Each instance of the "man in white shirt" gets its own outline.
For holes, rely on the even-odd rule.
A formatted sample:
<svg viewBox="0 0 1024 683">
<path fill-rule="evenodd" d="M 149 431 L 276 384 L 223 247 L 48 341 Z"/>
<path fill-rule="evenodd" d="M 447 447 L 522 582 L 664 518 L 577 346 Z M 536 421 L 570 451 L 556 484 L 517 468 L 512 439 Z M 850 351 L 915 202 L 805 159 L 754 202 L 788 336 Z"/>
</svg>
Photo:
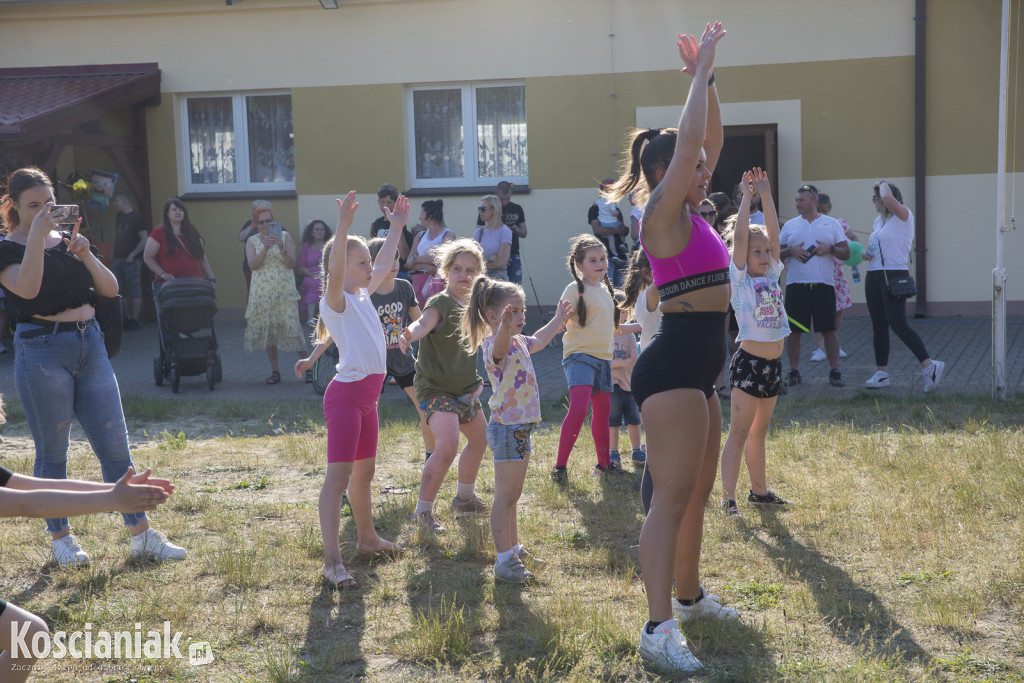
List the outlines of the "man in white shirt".
<svg viewBox="0 0 1024 683">
<path fill-rule="evenodd" d="M 838 368 L 839 344 L 835 329 L 835 302 L 833 256 L 842 260 L 849 258 L 850 251 L 847 239 L 838 221 L 817 212 L 818 192 L 813 185 L 804 185 L 797 190 L 796 207 L 799 216 L 787 221 L 780 234 L 780 255 L 786 263 L 787 279 L 785 305 L 792 331 L 786 348 L 791 369 L 786 382 L 791 386 L 800 383 L 799 363 L 801 334 L 810 330 L 813 321 L 814 330 L 822 333 L 827 359 L 830 366 L 829 381 L 832 386 L 839 387 L 844 385 Z"/>
</svg>

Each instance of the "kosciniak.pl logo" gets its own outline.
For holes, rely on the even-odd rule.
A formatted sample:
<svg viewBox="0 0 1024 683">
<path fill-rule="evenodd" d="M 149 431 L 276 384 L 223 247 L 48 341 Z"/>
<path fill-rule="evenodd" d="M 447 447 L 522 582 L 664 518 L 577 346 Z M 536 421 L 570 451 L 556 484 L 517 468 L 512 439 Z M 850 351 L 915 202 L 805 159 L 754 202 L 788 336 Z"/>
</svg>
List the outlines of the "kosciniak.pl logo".
<svg viewBox="0 0 1024 683">
<path fill-rule="evenodd" d="M 11 659 L 34 657 L 40 661 L 48 658 L 61 659 L 69 657 L 73 659 L 156 659 L 183 658 L 180 647 L 183 634 L 179 631 L 171 632 L 171 623 L 165 620 L 162 631 L 149 630 L 143 631 L 141 623 L 135 623 L 133 631 L 109 631 L 100 629 L 94 632 L 92 623 L 86 623 L 84 630 L 77 631 L 37 632 L 29 639 L 28 635 L 29 623 L 23 622 L 19 630 L 17 623 L 12 623 Z M 187 647 L 189 663 L 195 667 L 211 663 L 214 659 L 209 641 L 192 642 Z"/>
</svg>

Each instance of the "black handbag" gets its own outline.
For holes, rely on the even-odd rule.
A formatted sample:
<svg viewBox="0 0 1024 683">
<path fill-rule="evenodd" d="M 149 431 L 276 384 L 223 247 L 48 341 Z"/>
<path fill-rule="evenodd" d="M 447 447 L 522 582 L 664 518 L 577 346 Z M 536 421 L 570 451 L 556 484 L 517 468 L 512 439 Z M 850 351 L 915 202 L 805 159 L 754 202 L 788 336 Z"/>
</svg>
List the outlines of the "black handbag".
<svg viewBox="0 0 1024 683">
<path fill-rule="evenodd" d="M 122 298 L 120 294 L 110 297 L 104 297 L 97 294 L 94 306 L 96 321 L 104 335 L 104 341 L 108 359 L 114 358 L 121 352 L 123 335 Z"/>
<path fill-rule="evenodd" d="M 879 254 L 886 280 L 887 288 L 890 296 L 895 302 L 904 301 L 910 298 L 916 297 L 917 293 L 916 282 L 912 276 L 908 275 L 890 278 L 884 267 L 884 256 L 881 249 L 881 242 L 879 239 Z"/>
</svg>

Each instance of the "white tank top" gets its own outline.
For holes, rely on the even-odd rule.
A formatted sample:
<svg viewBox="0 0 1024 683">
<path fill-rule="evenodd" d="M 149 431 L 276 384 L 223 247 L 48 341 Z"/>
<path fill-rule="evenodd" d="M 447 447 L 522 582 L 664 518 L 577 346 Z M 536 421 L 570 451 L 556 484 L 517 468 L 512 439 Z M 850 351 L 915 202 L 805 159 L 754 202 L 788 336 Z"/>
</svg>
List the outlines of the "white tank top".
<svg viewBox="0 0 1024 683">
<path fill-rule="evenodd" d="M 442 242 L 449 230 L 446 226 L 434 239 L 429 238 L 429 230 L 423 232 L 422 236 L 420 238 L 416 256 L 425 256 Z"/>
</svg>

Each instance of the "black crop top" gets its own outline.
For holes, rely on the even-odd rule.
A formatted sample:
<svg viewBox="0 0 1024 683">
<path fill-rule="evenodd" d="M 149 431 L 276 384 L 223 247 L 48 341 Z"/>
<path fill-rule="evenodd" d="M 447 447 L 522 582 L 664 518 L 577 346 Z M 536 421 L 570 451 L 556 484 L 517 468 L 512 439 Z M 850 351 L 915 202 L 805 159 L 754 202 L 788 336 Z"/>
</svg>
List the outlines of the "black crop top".
<svg viewBox="0 0 1024 683">
<path fill-rule="evenodd" d="M 67 251 L 66 243 L 61 241 L 58 245 L 45 249 L 43 259 L 43 274 L 39 294 L 31 300 L 23 299 L 5 287 L 3 288 L 10 308 L 14 309 L 13 324 L 34 316 L 53 316 L 65 310 L 96 302 L 93 279 L 82 261 Z M 0 243 L 0 272 L 13 265 L 20 265 L 26 252 L 26 246 L 4 238 Z M 70 238 L 70 233 L 60 232 L 62 238 Z M 95 246 L 89 246 L 93 253 L 97 253 Z"/>
<path fill-rule="evenodd" d="M 0 487 L 5 487 L 10 479 L 13 473 L 5 467 L 0 466 Z"/>
</svg>

